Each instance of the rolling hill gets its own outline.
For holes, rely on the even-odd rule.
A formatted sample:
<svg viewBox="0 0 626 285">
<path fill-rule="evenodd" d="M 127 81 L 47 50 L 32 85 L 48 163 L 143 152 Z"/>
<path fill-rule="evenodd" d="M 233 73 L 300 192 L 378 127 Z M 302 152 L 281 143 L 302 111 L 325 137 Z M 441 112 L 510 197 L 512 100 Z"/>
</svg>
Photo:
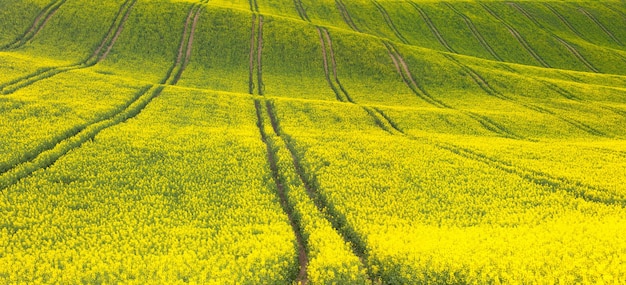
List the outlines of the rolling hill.
<svg viewBox="0 0 626 285">
<path fill-rule="evenodd" d="M 626 1 L 539 0 L 490 1 L 377 0 L 1 0 L 0 15 L 0 283 L 263 284 L 523 284 L 626 283 Z"/>
</svg>

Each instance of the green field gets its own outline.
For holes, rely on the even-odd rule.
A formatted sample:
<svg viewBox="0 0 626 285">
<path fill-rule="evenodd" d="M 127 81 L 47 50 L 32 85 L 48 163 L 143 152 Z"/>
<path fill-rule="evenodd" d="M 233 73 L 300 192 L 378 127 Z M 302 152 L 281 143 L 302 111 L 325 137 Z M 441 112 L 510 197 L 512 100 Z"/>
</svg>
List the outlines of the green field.
<svg viewBox="0 0 626 285">
<path fill-rule="evenodd" d="M 585 1 L 579 0 L 448 0 L 1 0 L 0 5 L 0 284 L 591 284 L 626 284 L 626 2 L 622 0 Z"/>
</svg>

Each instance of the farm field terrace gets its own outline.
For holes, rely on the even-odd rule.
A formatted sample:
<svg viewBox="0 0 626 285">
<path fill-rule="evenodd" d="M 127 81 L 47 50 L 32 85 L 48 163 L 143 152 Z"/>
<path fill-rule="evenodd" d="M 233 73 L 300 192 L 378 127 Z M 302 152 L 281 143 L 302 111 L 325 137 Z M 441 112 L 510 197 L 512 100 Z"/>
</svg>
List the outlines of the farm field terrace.
<svg viewBox="0 0 626 285">
<path fill-rule="evenodd" d="M 265 0 L 102 0 L 0 0 L 0 284 L 115 283 L 144 284 L 590 284 L 626 284 L 626 5 L 624 1 L 575 1 Z"/>
</svg>

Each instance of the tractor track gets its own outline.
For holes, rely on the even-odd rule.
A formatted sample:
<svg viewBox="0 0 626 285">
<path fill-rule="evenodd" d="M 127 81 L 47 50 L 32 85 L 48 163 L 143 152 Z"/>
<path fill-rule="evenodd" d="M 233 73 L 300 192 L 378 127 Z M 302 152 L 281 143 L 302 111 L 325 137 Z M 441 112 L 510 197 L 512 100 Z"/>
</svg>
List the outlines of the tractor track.
<svg viewBox="0 0 626 285">
<path fill-rule="evenodd" d="M 190 9 L 188 13 L 178 49 L 177 57 L 174 63 L 167 72 L 166 76 L 162 79 L 161 84 L 175 85 L 180 79 L 184 71 L 190 60 L 194 35 L 197 23 L 203 6 L 197 5 L 193 5 Z M 172 76 L 175 69 L 176 73 Z"/>
<path fill-rule="evenodd" d="M 341 0 L 335 0 L 336 5 L 345 23 L 353 30 L 357 32 L 362 33 L 361 32 L 357 26 L 356 26 L 345 5 Z"/>
<path fill-rule="evenodd" d="M 334 80 L 337 85 L 343 96 L 337 96 L 343 99 L 339 101 L 355 103 L 341 83 L 338 77 L 337 66 L 333 48 L 332 45 L 332 39 L 327 29 L 323 28 L 320 28 L 321 32 L 326 40 L 326 45 L 322 45 L 322 49 L 328 49 L 328 52 L 323 52 L 330 57 L 331 68 Z M 337 88 L 332 88 L 335 90 Z"/>
<path fill-rule="evenodd" d="M 264 87 L 262 79 L 262 52 L 263 40 L 262 36 L 263 30 L 263 15 L 253 13 L 251 23 L 251 31 L 249 57 L 249 94 L 253 95 L 256 86 L 256 88 L 258 95 L 264 95 Z M 254 80 L 255 72 L 256 74 L 257 84 L 255 85 Z"/>
<path fill-rule="evenodd" d="M 81 146 L 81 145 L 89 140 L 93 140 L 97 134 L 106 129 L 112 127 L 136 116 L 156 97 L 166 88 L 162 85 L 149 84 L 140 89 L 129 101 L 109 114 L 104 115 L 88 124 L 79 126 L 79 127 L 63 136 L 57 137 L 49 146 L 44 146 L 39 152 L 28 157 L 24 160 L 16 163 L 8 169 L 0 173 L 0 191 L 12 185 L 29 176 L 35 171 L 49 167 L 70 151 Z M 172 68 L 169 69 L 163 82 L 167 82 L 170 78 Z M 182 59 L 178 57 L 172 66 L 180 65 Z M 189 40 L 189 38 L 182 37 L 180 45 L 184 44 L 185 40 Z M 115 36 L 111 36 L 111 46 L 115 41 Z M 124 21 L 122 20 L 120 25 L 117 30 L 119 32 Z M 128 13 L 132 7 L 133 2 L 129 7 Z"/>
<path fill-rule="evenodd" d="M 451 56 L 449 55 L 444 55 L 448 60 L 454 63 L 470 76 L 473 80 L 483 91 L 489 95 L 505 101 L 507 101 L 533 111 L 552 116 L 573 126 L 593 136 L 606 137 L 611 137 L 606 134 L 581 122 L 561 116 L 552 111 L 535 105 L 530 103 L 524 103 L 507 96 L 503 94 L 494 88 L 477 72 L 468 66 L 460 62 Z"/>
<path fill-rule="evenodd" d="M 532 57 L 544 67 L 551 68 L 551 66 L 546 62 L 535 52 L 527 41 L 522 37 L 520 33 L 492 10 L 484 3 L 479 3 L 488 13 L 502 23 L 524 48 Z"/>
<path fill-rule="evenodd" d="M 264 95 L 264 85 L 262 79 L 262 59 L 263 37 L 263 16 L 259 14 L 258 19 L 258 31 L 257 54 L 257 79 L 258 85 L 257 89 L 259 95 Z"/>
<path fill-rule="evenodd" d="M 311 21 L 307 14 L 301 1 L 302 0 L 294 0 L 294 4 L 300 18 L 304 21 L 311 22 Z"/>
<path fill-rule="evenodd" d="M 257 126 L 262 140 L 266 147 L 267 154 L 266 158 L 272 175 L 272 178 L 276 186 L 277 195 L 279 199 L 279 203 L 283 211 L 288 217 L 290 224 L 296 238 L 297 246 L 299 269 L 298 274 L 295 281 L 300 284 L 308 284 L 307 270 L 309 259 L 307 253 L 306 241 L 302 232 L 302 227 L 294 214 L 294 205 L 290 204 L 287 198 L 285 188 L 281 181 L 277 162 L 275 146 L 265 131 L 262 107 L 261 103 L 258 99 L 254 99 L 255 108 L 257 120 Z M 277 132 L 277 128 L 274 121 L 270 116 L 271 123 L 276 136 L 281 136 Z M 269 116 L 270 111 L 266 110 Z"/>
<path fill-rule="evenodd" d="M 575 34 L 580 38 L 586 41 L 587 41 L 577 29 L 573 27 L 569 21 L 559 12 L 553 7 L 547 3 L 543 3 L 544 6 L 550 10 L 553 14 L 557 16 L 561 22 L 565 25 Z"/>
<path fill-rule="evenodd" d="M 516 134 L 490 119 L 486 117 L 469 111 L 459 110 L 454 108 L 435 98 L 431 95 L 421 86 L 416 82 L 405 61 L 392 43 L 383 41 L 384 46 L 386 47 L 389 55 L 394 63 L 395 67 L 399 71 L 402 78 L 405 83 L 413 92 L 416 95 L 427 103 L 435 107 L 445 109 L 454 110 L 458 111 L 479 123 L 484 128 L 489 131 L 505 137 L 522 140 L 527 139 L 524 137 Z"/>
<path fill-rule="evenodd" d="M 97 49 L 86 59 L 74 64 L 65 66 L 42 68 L 34 72 L 5 83 L 0 84 L 0 93 L 7 95 L 13 93 L 18 90 L 40 81 L 68 71 L 87 68 L 95 65 L 104 60 L 115 43 L 119 35 L 123 29 L 125 23 L 133 7 L 137 0 L 127 0 L 120 8 L 109 30 Z"/>
<path fill-rule="evenodd" d="M 578 198 L 591 202 L 626 207 L 626 196 L 617 198 L 609 197 L 602 197 L 588 192 L 607 193 L 611 193 L 606 189 L 566 178 L 554 176 L 547 173 L 513 165 L 512 163 L 488 156 L 477 151 L 466 148 L 450 143 L 438 141 L 427 137 L 421 137 L 408 134 L 399 128 L 395 128 L 399 135 L 403 136 L 409 139 L 419 141 L 449 152 L 467 159 L 482 163 L 497 169 L 517 176 L 527 181 L 540 186 L 548 186 L 554 191 L 562 190 Z M 395 125 L 392 119 L 380 111 L 381 114 L 386 117 L 389 123 Z"/>
<path fill-rule="evenodd" d="M 324 213 L 324 217 L 330 222 L 332 226 L 339 234 L 346 243 L 350 245 L 353 252 L 359 259 L 362 265 L 366 270 L 370 281 L 375 280 L 372 272 L 368 265 L 368 256 L 365 241 L 347 221 L 345 215 L 338 211 L 325 195 L 320 193 L 316 177 L 312 174 L 307 172 L 301 163 L 301 159 L 296 151 L 294 139 L 283 131 L 281 127 L 272 102 L 266 100 L 266 105 L 267 113 L 272 123 L 272 127 L 276 135 L 281 138 L 292 156 L 292 163 L 300 180 L 304 185 L 307 195 L 312 201 L 320 213 Z"/>
<path fill-rule="evenodd" d="M 600 71 L 596 68 L 573 46 L 565 40 L 555 34 L 547 29 L 546 29 L 528 12 L 520 5 L 516 3 L 508 3 L 513 7 L 522 14 L 539 28 L 547 32 L 556 40 L 560 43 L 574 56 L 590 70 L 596 73 L 600 73 Z"/>
<path fill-rule="evenodd" d="M 382 15 L 388 27 L 391 29 L 398 39 L 400 39 L 402 43 L 406 44 L 410 44 L 404 36 L 399 32 L 388 13 L 380 3 L 376 0 L 371 0 L 372 2 L 376 7 Z"/>
<path fill-rule="evenodd" d="M 255 13 L 259 13 L 259 9 L 258 4 L 256 0 L 249 0 L 249 3 L 251 12 Z"/>
<path fill-rule="evenodd" d="M 66 1 L 67 0 L 54 0 L 43 8 L 43 10 L 37 15 L 29 29 L 19 36 L 16 39 L 0 48 L 1 50 L 12 49 L 16 49 L 24 45 L 30 41 L 45 27 L 47 23 L 51 18 Z"/>
<path fill-rule="evenodd" d="M 595 23 L 599 28 L 603 30 L 605 34 L 609 36 L 612 40 L 620 46 L 624 45 L 615 37 L 611 31 L 607 29 L 605 25 L 604 25 L 594 16 L 582 7 L 578 7 L 579 12 L 583 14 Z"/>
<path fill-rule="evenodd" d="M 415 10 L 417 10 L 422 18 L 429 27 L 432 32 L 442 46 L 447 50 L 452 53 L 457 53 L 446 41 L 438 30 L 434 24 L 422 8 L 412 1 L 407 2 L 413 6 Z"/>
<path fill-rule="evenodd" d="M 503 61 L 501 57 L 497 54 L 484 38 L 469 17 L 459 11 L 455 8 L 449 3 L 445 2 L 443 3 L 447 6 L 458 15 L 462 18 L 472 33 L 475 38 L 480 42 L 484 49 L 488 51 L 495 59 L 502 62 Z"/>
</svg>

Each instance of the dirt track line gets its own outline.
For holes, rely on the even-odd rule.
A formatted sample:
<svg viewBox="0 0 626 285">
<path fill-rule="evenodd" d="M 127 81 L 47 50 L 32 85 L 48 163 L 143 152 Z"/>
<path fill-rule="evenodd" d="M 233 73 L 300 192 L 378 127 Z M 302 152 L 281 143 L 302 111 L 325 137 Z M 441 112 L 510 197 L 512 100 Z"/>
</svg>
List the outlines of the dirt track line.
<svg viewBox="0 0 626 285">
<path fill-rule="evenodd" d="M 249 0 L 250 8 L 251 12 L 255 13 L 259 13 L 259 9 L 258 4 L 256 0 Z"/>
<path fill-rule="evenodd" d="M 107 32 L 106 36 L 102 40 L 99 45 L 89 58 L 83 61 L 82 64 L 87 65 L 92 65 L 100 61 L 100 59 L 102 56 L 102 49 L 108 49 L 113 46 L 114 42 L 113 39 L 118 32 L 121 32 L 123 25 L 131 11 L 137 0 L 126 0 L 117 12 L 113 21 Z M 119 17 L 123 14 L 122 18 Z"/>
<path fill-rule="evenodd" d="M 580 61 L 584 64 L 587 68 L 596 73 L 600 73 L 600 71 L 596 68 L 583 56 L 580 53 L 576 48 L 566 41 L 559 37 L 555 35 L 554 34 L 554 38 L 558 41 L 564 46 Z"/>
<path fill-rule="evenodd" d="M 79 147 L 89 140 L 93 140 L 94 137 L 103 130 L 116 125 L 136 116 L 150 103 L 152 99 L 160 94 L 164 87 L 156 87 L 153 85 L 148 85 L 143 88 L 128 102 L 122 107 L 108 115 L 98 119 L 79 130 L 68 134 L 64 137 L 57 139 L 54 143 L 46 147 L 41 151 L 28 159 L 17 164 L 0 174 L 0 191 L 5 189 L 25 178 L 29 176 L 35 171 L 46 168 L 52 165 L 60 158 L 72 150 Z"/>
<path fill-rule="evenodd" d="M 288 217 L 290 224 L 296 238 L 298 255 L 299 271 L 298 275 L 295 281 L 301 284 L 307 284 L 308 282 L 307 272 L 308 262 L 308 257 L 306 249 L 306 242 L 303 236 L 302 228 L 294 214 L 294 206 L 290 204 L 286 196 L 285 188 L 281 181 L 277 162 L 276 153 L 273 142 L 266 133 L 264 129 L 264 123 L 262 113 L 262 107 L 260 102 L 258 99 L 254 99 L 257 121 L 257 126 L 260 133 L 261 139 L 266 146 L 267 156 L 267 161 L 271 171 L 272 177 L 277 189 L 277 195 L 279 199 L 279 203 L 283 211 Z M 270 114 L 270 119 L 276 136 L 280 136 L 277 130 L 276 122 L 272 119 Z M 267 111 L 268 115 L 270 112 L 268 109 Z"/>
<path fill-rule="evenodd" d="M 136 0 L 132 0 L 131 4 L 127 5 L 131 0 L 127 0 L 120 8 L 109 30 L 98 48 L 86 59 L 77 63 L 65 66 L 51 67 L 43 68 L 29 74 L 0 85 L 0 93 L 7 95 L 13 93 L 18 90 L 34 83 L 68 71 L 87 68 L 95 65 L 105 59 L 106 55 L 100 54 L 105 46 L 107 51 L 111 49 L 118 38 L 114 35 L 119 35 L 123 28 L 125 22 L 129 15 Z M 120 20 L 120 16 L 125 9 L 124 15 Z"/>
<path fill-rule="evenodd" d="M 444 2 L 447 6 L 463 19 L 475 38 L 479 41 L 485 50 L 487 50 L 495 59 L 499 61 L 503 61 L 501 57 L 497 54 L 484 38 L 469 17 L 459 11 L 455 8 L 450 3 Z"/>
<path fill-rule="evenodd" d="M 351 103 L 355 103 L 352 99 L 347 91 L 343 86 L 340 81 L 338 77 L 337 66 L 333 48 L 332 45 L 332 39 L 327 29 L 323 28 L 322 27 L 322 31 L 327 44 L 328 50 L 328 55 L 330 56 L 330 60 L 332 68 L 333 75 L 336 83 L 343 94 L 346 100 L 347 101 Z"/>
<path fill-rule="evenodd" d="M 177 84 L 188 64 L 190 60 L 191 55 L 194 36 L 196 27 L 202 8 L 201 6 L 194 6 L 190 11 L 185 28 L 183 37 L 183 41 L 179 47 L 183 47 L 183 43 L 185 51 L 183 54 L 183 49 L 179 49 L 179 54 L 176 63 L 179 67 L 177 72 L 169 84 L 173 85 Z M 189 16 L 193 16 L 193 22 L 189 23 Z M 189 24 L 192 27 L 189 29 Z M 188 28 L 189 32 L 187 36 L 187 34 Z M 185 43 L 185 38 L 187 39 Z"/>
<path fill-rule="evenodd" d="M 300 17 L 303 21 L 311 22 L 301 1 L 302 0 L 294 0 L 294 4 L 298 13 Z"/>
<path fill-rule="evenodd" d="M 594 136 L 609 137 L 611 136 L 596 129 L 576 120 L 561 116 L 552 111 L 530 103 L 524 103 L 507 96 L 490 86 L 486 80 L 477 72 L 468 66 L 460 62 L 451 56 L 446 55 L 447 59 L 454 63 L 466 72 L 484 92 L 499 99 L 510 102 L 536 112 L 550 115 L 575 127 Z M 516 135 L 519 139 L 519 135 Z"/>
<path fill-rule="evenodd" d="M 483 3 L 479 3 L 487 12 L 502 23 L 524 48 L 528 53 L 544 67 L 551 68 L 551 66 L 544 61 L 532 48 L 529 44 L 521 35 L 517 30 L 507 23 L 504 19 L 499 16 L 492 10 Z"/>
<path fill-rule="evenodd" d="M 614 41 L 619 45 L 622 46 L 624 45 L 614 36 L 612 32 L 607 29 L 597 18 L 587 11 L 581 7 L 578 7 L 578 10 L 587 17 L 591 20 L 600 28 Z"/>
<path fill-rule="evenodd" d="M 525 180 L 537 185 L 550 187 L 555 191 L 560 189 L 577 197 L 590 202 L 600 203 L 608 205 L 613 205 L 626 206 L 626 196 L 619 197 L 616 199 L 612 197 L 604 197 L 592 193 L 608 193 L 610 192 L 606 189 L 561 177 L 553 176 L 543 172 L 516 166 L 508 162 L 497 159 L 473 150 L 469 149 L 450 143 L 437 141 L 427 137 L 422 137 L 408 134 L 396 126 L 390 118 L 381 111 L 378 112 L 389 120 L 388 122 L 395 126 L 395 130 L 401 135 L 413 140 L 421 141 L 436 147 L 467 159 L 482 163 L 508 173 L 513 174 Z"/>
<path fill-rule="evenodd" d="M 15 49 L 21 47 L 37 35 L 45 26 L 50 19 L 67 0 L 61 0 L 59 1 L 55 0 L 50 3 L 43 8 L 41 12 L 37 15 L 32 24 L 23 34 L 19 36 L 11 42 L 1 47 L 0 49 Z"/>
<path fill-rule="evenodd" d="M 559 12 L 553 7 L 547 3 L 543 3 L 544 6 L 550 10 L 553 14 L 557 16 L 561 22 L 567 26 L 570 30 L 580 38 L 586 41 L 587 41 L 577 29 L 575 29 L 567 19 Z"/>
<path fill-rule="evenodd" d="M 161 81 L 161 84 L 172 84 L 170 83 L 167 82 L 172 78 L 172 74 L 177 68 L 180 69 L 181 62 L 185 59 L 183 59 L 184 54 L 183 52 L 188 41 L 188 37 L 189 27 L 192 20 L 195 7 L 195 5 L 190 8 L 189 12 L 188 12 L 180 42 L 179 43 L 177 56 L 172 66 L 168 70 L 165 76 Z"/>
<path fill-rule="evenodd" d="M 547 32 L 556 40 L 560 43 L 573 55 L 582 63 L 589 69 L 593 72 L 599 73 L 600 71 L 597 69 L 583 56 L 580 53 L 576 48 L 566 41 L 552 32 L 546 29 L 528 12 L 520 5 L 515 3 L 508 3 L 514 8 L 521 13 L 538 27 L 543 30 Z"/>
<path fill-rule="evenodd" d="M 415 3 L 411 1 L 407 2 L 412 5 L 414 9 L 418 11 L 422 18 L 429 27 L 431 31 L 437 39 L 442 46 L 452 53 L 457 53 L 445 40 L 434 24 L 422 8 L 420 7 Z"/>
<path fill-rule="evenodd" d="M 318 191 L 318 185 L 316 177 L 312 174 L 307 175 L 307 172 L 302 164 L 295 147 L 295 140 L 283 131 L 281 127 L 272 103 L 266 100 L 266 107 L 276 135 L 280 137 L 291 154 L 293 165 L 300 180 L 304 186 L 307 194 L 318 210 L 331 224 L 347 244 L 351 245 L 352 252 L 360 259 L 362 265 L 366 270 L 370 281 L 375 280 L 372 271 L 367 265 L 368 256 L 365 241 L 358 235 L 356 231 L 347 221 L 346 217 L 333 206 L 329 201 L 327 197 Z"/>
<path fill-rule="evenodd" d="M 326 80 L 330 87 L 333 91 L 335 95 L 337 100 L 341 102 L 345 102 L 340 93 L 334 85 L 331 78 L 330 77 L 330 73 L 329 69 L 328 58 L 325 41 L 321 30 L 324 28 L 316 27 L 320 41 L 320 44 L 322 52 L 323 66 Z"/>
<path fill-rule="evenodd" d="M 254 59 L 255 43 L 255 24 L 256 18 L 255 14 L 252 14 L 251 27 L 250 47 L 249 56 L 249 94 L 254 94 L 254 67 L 255 63 Z"/>
<path fill-rule="evenodd" d="M 399 39 L 405 44 L 409 44 L 409 43 L 406 39 L 397 29 L 388 13 L 380 3 L 376 0 L 371 0 L 372 2 L 377 8 L 382 15 L 389 28 L 391 29 L 398 39 Z"/>
<path fill-rule="evenodd" d="M 259 14 L 258 19 L 258 30 L 257 57 L 257 80 L 258 84 L 257 89 L 259 95 L 264 95 L 264 85 L 262 79 L 262 60 L 263 38 L 263 16 Z"/>
<path fill-rule="evenodd" d="M 336 5 L 345 23 L 353 30 L 357 32 L 361 32 L 357 26 L 356 26 L 351 17 L 345 6 L 345 4 L 340 0 L 335 0 Z"/>
<path fill-rule="evenodd" d="M 400 67 L 401 71 L 401 76 L 406 85 L 419 97 L 428 103 L 436 107 L 442 108 L 446 108 L 450 109 L 451 107 L 440 101 L 431 96 L 425 89 L 416 82 L 407 64 L 404 59 L 399 53 L 393 44 L 384 40 L 383 43 L 396 67 Z"/>
</svg>

